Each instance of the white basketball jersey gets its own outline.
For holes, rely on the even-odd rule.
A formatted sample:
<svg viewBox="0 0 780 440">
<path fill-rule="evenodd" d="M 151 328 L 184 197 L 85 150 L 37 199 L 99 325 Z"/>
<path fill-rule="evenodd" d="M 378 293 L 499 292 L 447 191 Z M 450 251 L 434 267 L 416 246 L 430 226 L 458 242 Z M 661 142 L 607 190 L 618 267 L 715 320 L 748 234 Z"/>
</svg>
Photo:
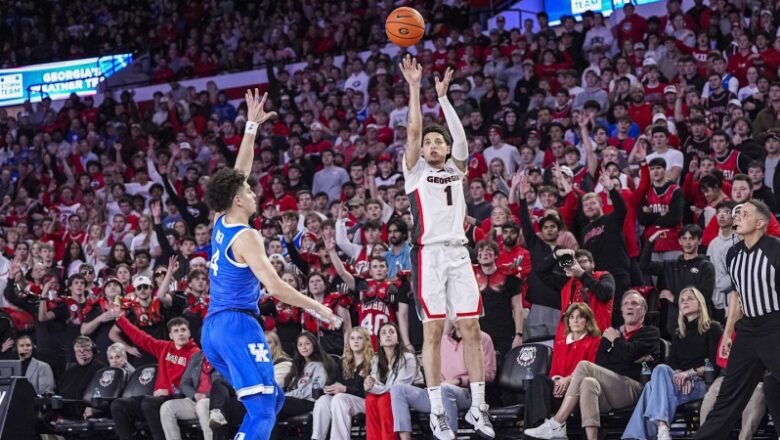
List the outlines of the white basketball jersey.
<svg viewBox="0 0 780 440">
<path fill-rule="evenodd" d="M 446 162 L 444 168 L 440 170 L 431 167 L 421 156 L 417 163 L 411 170 L 407 170 L 405 160 L 403 165 L 405 180 L 405 190 L 409 198 L 412 218 L 414 223 L 411 236 L 413 245 L 427 245 L 448 242 L 467 242 L 464 231 L 464 223 L 466 212 L 466 204 L 464 192 L 465 173 L 459 170 L 451 159 Z"/>
</svg>

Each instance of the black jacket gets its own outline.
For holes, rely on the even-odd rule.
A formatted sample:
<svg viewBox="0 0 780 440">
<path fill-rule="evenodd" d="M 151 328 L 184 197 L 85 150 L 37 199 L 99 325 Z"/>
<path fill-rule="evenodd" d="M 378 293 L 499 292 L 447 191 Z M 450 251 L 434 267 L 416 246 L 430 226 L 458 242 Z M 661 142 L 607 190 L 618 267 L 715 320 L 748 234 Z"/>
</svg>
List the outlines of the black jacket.
<svg viewBox="0 0 780 440">
<path fill-rule="evenodd" d="M 715 288 L 715 274 L 714 267 L 707 256 L 701 254 L 690 260 L 684 260 L 681 255 L 676 261 L 655 262 L 651 260 L 654 245 L 650 241 L 642 251 L 640 262 L 640 269 L 645 273 L 660 277 L 658 285 L 660 290 L 664 288 L 670 290 L 675 298 L 674 303 L 668 303 L 667 330 L 670 335 L 674 334 L 677 327 L 678 306 L 677 301 L 680 291 L 686 287 L 693 286 L 701 291 L 707 302 L 707 306 L 711 314 L 714 309 L 711 298 Z"/>
<path fill-rule="evenodd" d="M 597 271 L 607 271 L 615 277 L 626 275 L 630 274 L 630 263 L 623 233 L 624 223 L 627 212 L 626 205 L 619 190 L 615 188 L 608 193 L 614 206 L 614 211 L 584 225 L 581 229 L 578 237 L 583 249 L 589 250 L 593 255 Z M 577 214 L 582 212 L 581 202 Z"/>
<path fill-rule="evenodd" d="M 644 325 L 632 335 L 628 340 L 623 336 L 617 338 L 612 342 L 605 338 L 601 340 L 596 357 L 595 363 L 616 373 L 639 381 L 642 365 L 635 361 L 647 355 L 651 355 L 656 362 L 660 359 L 660 347 L 659 343 L 660 335 L 659 329 L 654 326 Z"/>
<path fill-rule="evenodd" d="M 533 304 L 538 304 L 557 309 L 561 309 L 560 289 L 556 289 L 546 284 L 539 275 L 540 273 L 539 268 L 541 268 L 546 258 L 552 255 L 553 249 L 550 245 L 543 241 L 535 232 L 532 221 L 528 212 L 528 208 L 527 203 L 523 197 L 520 201 L 520 216 L 522 224 L 522 231 L 526 245 L 531 257 L 532 271 L 527 281 L 528 285 L 527 295 L 529 301 Z"/>
<path fill-rule="evenodd" d="M 701 367 L 705 364 L 704 359 L 709 359 L 710 363 L 717 372 L 718 367 L 716 362 L 720 339 L 723 331 L 719 322 L 711 321 L 709 329 L 703 334 L 699 334 L 698 329 L 698 319 L 690 322 L 686 322 L 686 335 L 683 339 L 676 332 L 671 341 L 671 350 L 667 364 L 675 370 L 686 370 Z"/>
</svg>

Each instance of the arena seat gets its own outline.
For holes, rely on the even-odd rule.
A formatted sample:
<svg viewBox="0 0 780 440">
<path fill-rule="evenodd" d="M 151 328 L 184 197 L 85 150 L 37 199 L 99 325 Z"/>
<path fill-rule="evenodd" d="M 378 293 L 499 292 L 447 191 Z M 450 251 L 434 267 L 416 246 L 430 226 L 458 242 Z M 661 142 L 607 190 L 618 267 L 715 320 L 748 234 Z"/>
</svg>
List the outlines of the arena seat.
<svg viewBox="0 0 780 440">
<path fill-rule="evenodd" d="M 158 372 L 158 366 L 155 364 L 149 364 L 136 369 L 129 379 L 121 394 L 121 398 L 149 396 L 153 394 L 155 382 Z M 93 431 L 99 432 L 114 431 L 115 427 L 114 421 L 110 418 L 102 418 L 87 419 Z M 137 422 L 136 427 L 140 429 L 145 428 L 145 423 Z"/>
<path fill-rule="evenodd" d="M 95 409 L 102 412 L 110 411 L 109 406 L 111 400 L 118 398 L 121 394 L 124 387 L 127 372 L 120 368 L 106 367 L 96 372 L 87 386 L 81 401 L 71 401 L 65 402 L 66 406 L 70 404 L 82 403 Z M 52 426 L 52 430 L 55 434 L 67 437 L 79 436 L 88 432 L 91 425 L 90 420 L 78 419 L 63 419 Z M 99 391 L 99 396 L 95 396 L 95 391 Z"/>
<path fill-rule="evenodd" d="M 511 350 L 504 356 L 496 377 L 496 383 L 505 392 L 516 394 L 525 392 L 524 376 L 529 368 L 533 375 L 540 374 L 548 374 L 551 366 L 552 348 L 546 345 L 537 343 L 526 343 Z M 491 407 L 489 412 L 496 431 L 503 428 L 514 427 L 521 418 L 524 410 L 524 403 Z"/>
</svg>

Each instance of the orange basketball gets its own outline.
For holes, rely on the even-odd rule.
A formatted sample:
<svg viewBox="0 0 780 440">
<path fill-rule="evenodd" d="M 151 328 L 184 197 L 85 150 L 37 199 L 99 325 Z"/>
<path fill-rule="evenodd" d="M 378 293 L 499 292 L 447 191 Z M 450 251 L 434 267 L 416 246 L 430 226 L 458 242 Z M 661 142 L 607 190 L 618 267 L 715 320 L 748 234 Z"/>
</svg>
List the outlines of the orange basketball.
<svg viewBox="0 0 780 440">
<path fill-rule="evenodd" d="M 386 32 L 389 39 L 395 44 L 401 47 L 406 47 L 414 45 L 423 38 L 425 31 L 425 23 L 421 14 L 415 9 L 408 7 L 399 7 L 389 14 L 386 21 Z"/>
</svg>

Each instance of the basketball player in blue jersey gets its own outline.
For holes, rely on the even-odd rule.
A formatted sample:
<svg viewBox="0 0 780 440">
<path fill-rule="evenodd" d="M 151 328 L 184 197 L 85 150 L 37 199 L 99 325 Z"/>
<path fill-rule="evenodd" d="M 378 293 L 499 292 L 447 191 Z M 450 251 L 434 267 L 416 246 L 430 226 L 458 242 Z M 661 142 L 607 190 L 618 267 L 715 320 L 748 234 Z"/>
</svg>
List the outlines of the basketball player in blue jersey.
<svg viewBox="0 0 780 440">
<path fill-rule="evenodd" d="M 479 320 L 482 313 L 481 296 L 472 267 L 463 226 L 466 213 L 464 186 L 466 176 L 468 152 L 466 135 L 456 112 L 446 96 L 453 71 L 448 68 L 442 80 L 436 77 L 435 86 L 448 128 L 432 125 L 423 130 L 420 97 L 422 69 L 416 60 L 407 55 L 402 61 L 400 68 L 410 88 L 407 143 L 403 164 L 406 192 L 409 197 L 414 224 L 412 232 L 412 274 L 418 314 L 424 325 L 423 366 L 431 406 L 430 427 L 438 439 L 454 439 L 455 435 L 448 425 L 441 397 L 440 380 L 441 361 L 440 346 L 445 318 L 459 320 L 459 327 L 464 343 L 465 358 L 469 379 L 471 406 L 465 417 L 479 435 L 488 439 L 495 436 L 485 401 L 485 372 Z"/>
<path fill-rule="evenodd" d="M 255 138 L 258 126 L 274 116 L 274 112 L 266 113 L 263 109 L 268 94 L 261 97 L 257 89 L 254 93 L 247 91 L 246 96 L 248 120 L 234 168 L 222 168 L 210 178 L 206 191 L 206 202 L 215 213 L 212 240 L 213 252 L 209 268 L 211 288 L 209 310 L 202 329 L 202 345 L 206 357 L 232 385 L 247 412 L 235 440 L 267 440 L 275 424 L 276 416 L 284 401 L 284 392 L 275 381 L 271 354 L 264 334 L 256 318 L 259 314 L 260 280 L 269 293 L 285 303 L 311 310 L 325 321 L 335 320 L 331 310 L 297 291 L 280 279 L 267 257 L 262 236 L 248 224 L 249 218 L 257 209 L 256 197 L 247 181 L 252 166 Z"/>
</svg>

